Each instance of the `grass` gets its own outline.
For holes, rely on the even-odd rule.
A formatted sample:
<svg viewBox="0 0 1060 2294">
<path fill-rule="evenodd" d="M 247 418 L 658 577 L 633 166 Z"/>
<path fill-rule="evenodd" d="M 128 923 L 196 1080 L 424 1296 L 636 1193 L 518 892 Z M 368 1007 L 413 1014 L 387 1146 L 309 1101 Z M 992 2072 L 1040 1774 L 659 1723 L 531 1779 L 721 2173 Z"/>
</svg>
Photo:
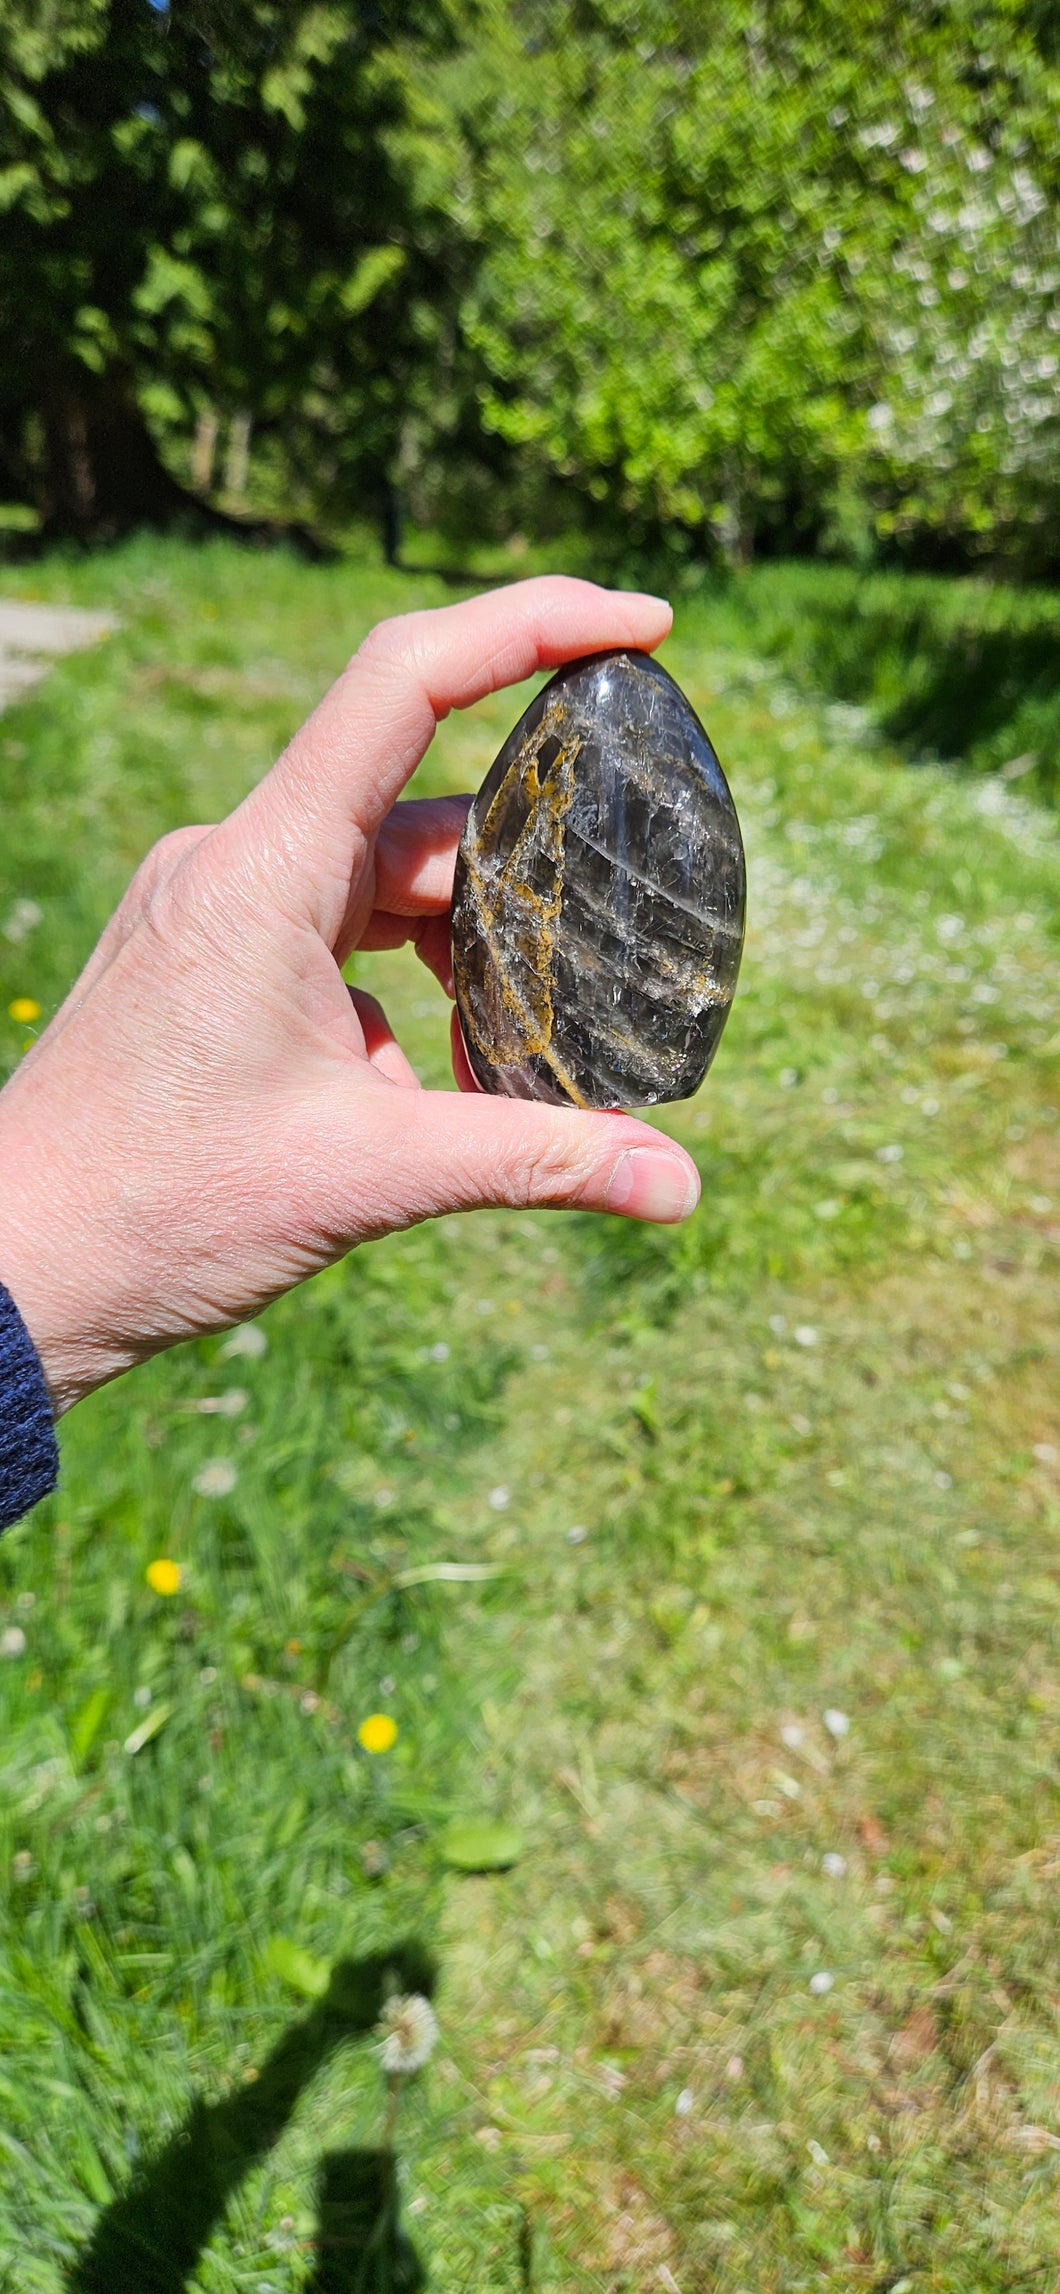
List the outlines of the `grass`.
<svg viewBox="0 0 1060 2294">
<path fill-rule="evenodd" d="M 717 601 L 683 608 L 666 657 L 702 710 L 728 768 L 747 833 L 753 905 L 743 986 L 717 1065 L 699 1098 L 665 1115 L 702 1164 L 704 1207 L 679 1234 L 537 1213 L 447 1221 L 370 1249 L 269 1312 L 258 1356 L 211 1340 L 161 1359 L 82 1407 L 65 1426 L 63 1487 L 0 1550 L 0 1669 L 0 1874 L 7 1898 L 0 1972 L 0 2285 L 22 2294 L 236 2294 L 429 2284 L 443 2294 L 521 2290 L 1026 2294 L 1057 2282 L 1060 2137 L 1055 1887 L 1060 1870 L 1058 1305 L 1056 822 L 1003 783 L 903 767 L 853 719 L 795 690 Z M 214 816 L 254 779 L 371 619 L 446 594 L 431 578 L 141 544 L 109 557 L 11 571 L 6 588 L 117 608 L 120 634 L 67 663 L 0 728 L 5 824 L 0 919 L 28 897 L 43 921 L 0 949 L 1 995 L 55 1003 L 145 844 L 180 819 Z M 396 2182 L 382 2144 L 386 2095 L 368 2036 L 388 1981 L 433 1988 L 442 2043 L 400 2104 Z M 445 1079 L 442 999 L 410 960 L 361 959 L 426 1079 Z M 422 785 L 475 785 L 520 704 L 509 694 L 442 728 Z M 510 1873 L 464 1878 L 444 1865 L 446 1823 L 479 1814 L 515 1820 L 526 1849 Z M 356 1744 L 360 1718 L 381 1707 L 400 1724 L 395 1750 L 372 1761 Z M 479 1582 L 401 1581 L 439 1560 L 492 1566 Z M 144 1571 L 160 1555 L 185 1571 L 178 1597 L 154 1595 Z"/>
<path fill-rule="evenodd" d="M 879 728 L 916 760 L 929 756 L 963 763 L 978 774 L 999 771 L 1039 802 L 1060 800 L 1060 593 L 976 580 L 948 580 L 791 563 L 758 566 L 735 578 L 732 597 L 756 645 L 782 661 L 804 686 L 829 693 L 837 703 L 867 708 Z"/>
</svg>

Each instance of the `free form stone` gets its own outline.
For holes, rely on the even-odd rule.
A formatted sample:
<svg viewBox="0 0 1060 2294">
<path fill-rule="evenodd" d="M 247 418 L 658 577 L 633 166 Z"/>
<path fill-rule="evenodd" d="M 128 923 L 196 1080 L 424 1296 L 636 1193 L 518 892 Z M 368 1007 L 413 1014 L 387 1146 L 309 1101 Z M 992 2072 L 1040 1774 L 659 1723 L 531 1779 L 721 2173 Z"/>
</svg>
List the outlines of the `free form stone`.
<svg viewBox="0 0 1060 2294">
<path fill-rule="evenodd" d="M 698 1088 L 714 1056 L 735 991 L 744 934 L 746 879 L 742 838 L 730 791 L 707 734 L 673 678 L 646 653 L 616 650 L 563 668 L 537 696 L 507 739 L 471 807 L 457 859 L 452 918 L 454 989 L 467 1056 L 477 1082 L 486 1092 L 594 1108 L 648 1106 L 689 1096 Z"/>
</svg>

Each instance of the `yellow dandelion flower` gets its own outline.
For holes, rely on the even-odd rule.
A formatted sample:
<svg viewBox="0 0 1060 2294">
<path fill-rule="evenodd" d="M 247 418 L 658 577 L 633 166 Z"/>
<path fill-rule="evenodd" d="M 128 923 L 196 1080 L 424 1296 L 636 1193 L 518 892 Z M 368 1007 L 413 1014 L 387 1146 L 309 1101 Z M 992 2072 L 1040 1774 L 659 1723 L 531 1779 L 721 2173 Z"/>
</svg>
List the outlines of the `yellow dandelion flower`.
<svg viewBox="0 0 1060 2294">
<path fill-rule="evenodd" d="M 366 1717 L 359 1726 L 357 1733 L 359 1743 L 368 1752 L 374 1754 L 384 1753 L 392 1748 L 398 1735 L 397 1724 L 390 1715 L 375 1713 Z"/>
<path fill-rule="evenodd" d="M 149 1564 L 146 1571 L 146 1581 L 154 1592 L 163 1596 L 172 1596 L 178 1592 L 182 1579 L 182 1568 L 170 1558 L 157 1558 Z"/>
<path fill-rule="evenodd" d="M 40 1018 L 42 1007 L 36 1000 L 30 997 L 16 997 L 8 1006 L 9 1017 L 18 1024 L 31 1024 Z"/>
</svg>

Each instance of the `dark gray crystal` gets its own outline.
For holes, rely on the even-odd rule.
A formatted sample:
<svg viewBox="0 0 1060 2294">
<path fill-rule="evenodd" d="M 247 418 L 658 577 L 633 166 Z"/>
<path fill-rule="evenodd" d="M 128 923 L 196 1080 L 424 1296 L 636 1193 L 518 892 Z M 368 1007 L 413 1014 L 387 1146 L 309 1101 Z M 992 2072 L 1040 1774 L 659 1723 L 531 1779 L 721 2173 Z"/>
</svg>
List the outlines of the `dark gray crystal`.
<svg viewBox="0 0 1060 2294">
<path fill-rule="evenodd" d="M 698 1088 L 714 1056 L 735 991 L 744 934 L 745 866 L 739 823 L 726 781 L 705 730 L 674 680 L 648 654 L 623 651 L 593 656 L 562 669 L 534 700 L 508 738 L 472 805 L 457 859 L 452 920 L 455 995 L 468 1059 L 479 1086 L 492 1093 L 597 1108 L 645 1106 L 687 1097 Z"/>
</svg>

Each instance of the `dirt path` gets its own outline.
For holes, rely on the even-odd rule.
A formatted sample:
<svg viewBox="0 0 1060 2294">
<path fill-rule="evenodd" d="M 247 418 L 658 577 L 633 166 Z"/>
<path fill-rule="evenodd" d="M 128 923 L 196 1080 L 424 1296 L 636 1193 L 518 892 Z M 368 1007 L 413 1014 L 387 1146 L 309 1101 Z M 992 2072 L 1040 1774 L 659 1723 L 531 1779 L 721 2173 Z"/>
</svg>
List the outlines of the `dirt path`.
<svg viewBox="0 0 1060 2294">
<path fill-rule="evenodd" d="M 43 678 L 55 657 L 94 643 L 111 632 L 117 623 L 104 613 L 0 599 L 0 708 L 10 705 Z"/>
</svg>

